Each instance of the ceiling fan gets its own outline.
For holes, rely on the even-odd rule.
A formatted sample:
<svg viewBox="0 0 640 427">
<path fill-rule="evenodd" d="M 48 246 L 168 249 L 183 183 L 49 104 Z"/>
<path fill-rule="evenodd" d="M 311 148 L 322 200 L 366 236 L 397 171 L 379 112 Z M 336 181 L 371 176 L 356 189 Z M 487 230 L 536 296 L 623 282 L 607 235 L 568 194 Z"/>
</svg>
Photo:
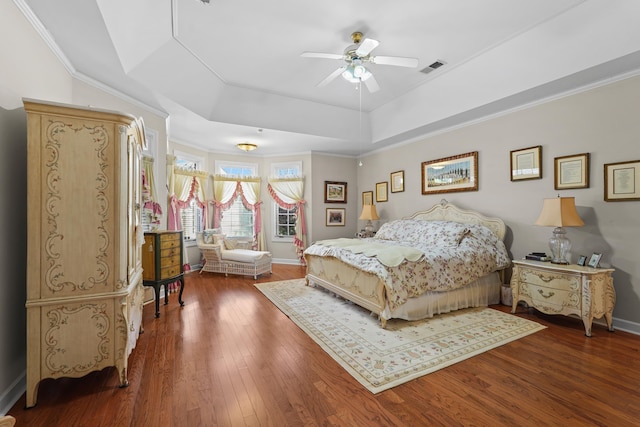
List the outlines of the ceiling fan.
<svg viewBox="0 0 640 427">
<path fill-rule="evenodd" d="M 362 32 L 355 32 L 351 34 L 353 44 L 347 47 L 343 54 L 322 53 L 314 52 L 303 52 L 300 56 L 311 58 L 334 59 L 344 60 L 344 64 L 330 74 L 317 85 L 319 88 L 325 86 L 340 75 L 346 80 L 353 83 L 357 83 L 364 82 L 369 92 L 377 92 L 380 88 L 372 73 L 364 64 L 368 63 L 384 65 L 388 65 L 414 68 L 418 66 L 418 59 L 406 57 L 378 56 L 372 56 L 371 53 L 381 42 L 370 38 L 363 38 Z"/>
</svg>

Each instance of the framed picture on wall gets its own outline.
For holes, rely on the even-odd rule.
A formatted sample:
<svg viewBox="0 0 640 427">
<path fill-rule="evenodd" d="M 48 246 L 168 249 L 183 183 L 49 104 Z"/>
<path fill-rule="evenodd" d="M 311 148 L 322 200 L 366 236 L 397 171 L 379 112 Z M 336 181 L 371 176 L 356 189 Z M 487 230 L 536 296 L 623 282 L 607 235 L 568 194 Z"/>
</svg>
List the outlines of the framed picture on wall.
<svg viewBox="0 0 640 427">
<path fill-rule="evenodd" d="M 589 188 L 589 153 L 584 153 L 573 155 L 554 158 L 554 186 L 555 190 L 585 188 Z"/>
<path fill-rule="evenodd" d="M 618 201 L 640 201 L 640 160 L 634 161 L 612 163 L 604 165 L 604 200 L 609 202 Z"/>
<path fill-rule="evenodd" d="M 478 190 L 478 151 L 455 156 L 428 161 L 422 163 L 422 195 L 431 194 Z"/>
<path fill-rule="evenodd" d="M 345 226 L 345 208 L 326 208 L 326 226 Z"/>
<path fill-rule="evenodd" d="M 398 171 L 390 174 L 391 189 L 391 193 L 402 192 L 404 191 L 404 171 Z"/>
<path fill-rule="evenodd" d="M 347 203 L 347 183 L 345 182 L 325 181 L 325 203 Z"/>
<path fill-rule="evenodd" d="M 541 145 L 532 147 L 510 151 L 511 181 L 516 181 L 542 178 L 542 166 L 541 161 L 542 149 Z"/>
<path fill-rule="evenodd" d="M 388 182 L 378 182 L 380 183 L 376 183 L 376 202 L 384 202 L 388 201 Z"/>
<path fill-rule="evenodd" d="M 366 205 L 372 205 L 373 203 L 373 191 L 366 191 L 362 193 L 362 202 L 363 206 Z"/>
</svg>

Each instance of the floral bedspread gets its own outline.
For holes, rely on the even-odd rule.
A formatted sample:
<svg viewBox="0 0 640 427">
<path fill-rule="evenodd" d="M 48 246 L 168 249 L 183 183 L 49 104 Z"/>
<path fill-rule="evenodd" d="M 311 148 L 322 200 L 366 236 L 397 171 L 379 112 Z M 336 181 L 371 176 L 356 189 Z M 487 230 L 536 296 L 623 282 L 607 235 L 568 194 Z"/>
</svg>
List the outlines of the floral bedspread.
<svg viewBox="0 0 640 427">
<path fill-rule="evenodd" d="M 306 249 L 305 254 L 333 257 L 337 258 L 350 265 L 374 274 L 381 278 L 386 284 L 389 305 L 392 310 L 402 304 L 409 298 L 417 296 L 427 291 L 447 291 L 462 287 L 489 273 L 508 267 L 511 262 L 504 243 L 487 228 L 481 225 L 466 224 L 444 221 L 396 220 L 383 225 L 374 238 L 367 239 L 378 244 L 408 246 L 418 249 L 423 253 L 422 257 L 414 262 L 406 260 L 396 267 L 386 267 L 376 258 L 352 252 L 345 248 L 321 244 L 315 244 Z"/>
</svg>

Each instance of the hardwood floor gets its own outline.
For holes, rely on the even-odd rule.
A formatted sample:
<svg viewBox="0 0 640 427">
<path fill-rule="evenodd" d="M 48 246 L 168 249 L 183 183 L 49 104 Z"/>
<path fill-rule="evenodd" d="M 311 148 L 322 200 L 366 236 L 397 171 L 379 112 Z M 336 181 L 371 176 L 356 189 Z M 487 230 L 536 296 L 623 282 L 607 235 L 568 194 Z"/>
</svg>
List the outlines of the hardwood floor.
<svg viewBox="0 0 640 427">
<path fill-rule="evenodd" d="M 196 272 L 186 276 L 183 309 L 177 304 L 177 294 L 170 295 L 169 305 L 161 305 L 161 317 L 155 320 L 153 304 L 145 305 L 143 332 L 129 360 L 129 388 L 119 388 L 115 370 L 111 368 L 76 379 L 45 380 L 40 383 L 37 405 L 26 411 L 24 395 L 8 413 L 17 419 L 16 426 L 341 426 L 546 426 L 621 426 L 638 425 L 640 418 L 640 337 L 620 331 L 609 333 L 604 326 L 594 325 L 592 338 L 585 337 L 581 320 L 559 316 L 545 316 L 533 310 L 520 309 L 518 315 L 547 325 L 547 329 L 376 395 L 367 391 L 255 288 L 253 278 Z M 275 265 L 273 274 L 260 276 L 258 282 L 282 280 L 304 276 L 304 268 L 296 266 Z M 508 307 L 496 306 L 499 310 L 508 311 Z"/>
</svg>

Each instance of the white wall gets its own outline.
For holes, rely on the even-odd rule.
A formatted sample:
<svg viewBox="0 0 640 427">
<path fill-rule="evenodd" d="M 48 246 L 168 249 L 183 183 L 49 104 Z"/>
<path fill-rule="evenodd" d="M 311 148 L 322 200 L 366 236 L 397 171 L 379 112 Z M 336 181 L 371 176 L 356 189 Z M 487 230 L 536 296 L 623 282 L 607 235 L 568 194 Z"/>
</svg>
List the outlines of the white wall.
<svg viewBox="0 0 640 427">
<path fill-rule="evenodd" d="M 558 196 L 575 197 L 578 212 L 586 224 L 582 227 L 568 229 L 568 236 L 573 243 L 572 262 L 581 254 L 589 256 L 594 252 L 603 252 L 601 264 L 615 268 L 614 280 L 618 300 L 614 312 L 615 326 L 640 331 L 640 202 L 604 202 L 604 163 L 640 160 L 640 121 L 638 117 L 638 101 L 640 97 L 640 76 L 628 79 L 552 101 L 420 140 L 416 142 L 376 153 L 365 158 L 363 167 L 358 169 L 358 192 L 375 190 L 375 182 L 389 181 L 389 173 L 400 170 L 405 170 L 405 192 L 390 193 L 388 203 L 376 203 L 382 222 L 408 215 L 415 211 L 427 208 L 444 198 L 460 207 L 478 210 L 487 215 L 502 218 L 508 226 L 507 245 L 513 258 L 520 258 L 533 250 L 549 252 L 547 242 L 553 229 L 533 225 L 540 212 L 543 199 Z M 421 195 L 421 162 L 477 151 L 479 158 L 479 191 L 428 195 Z M 576 154 L 590 152 L 590 188 L 554 191 L 554 157 Z M 543 178 L 537 180 L 510 182 L 510 150 L 542 145 Z"/>
<path fill-rule="evenodd" d="M 28 266 L 26 258 L 26 118 L 22 102 L 22 97 L 46 99 L 59 102 L 70 102 L 72 79 L 12 1 L 2 1 L 0 7 L 0 55 L 3 59 L 0 69 L 0 146 L 3 154 L 0 160 L 0 198 L 3 202 L 0 211 L 0 224 L 2 239 L 0 243 L 0 269 L 5 273 L 0 285 L 0 383 L 0 414 L 4 414 L 24 391 L 26 359 L 26 317 L 25 313 L 26 291 L 26 270 Z"/>
</svg>

